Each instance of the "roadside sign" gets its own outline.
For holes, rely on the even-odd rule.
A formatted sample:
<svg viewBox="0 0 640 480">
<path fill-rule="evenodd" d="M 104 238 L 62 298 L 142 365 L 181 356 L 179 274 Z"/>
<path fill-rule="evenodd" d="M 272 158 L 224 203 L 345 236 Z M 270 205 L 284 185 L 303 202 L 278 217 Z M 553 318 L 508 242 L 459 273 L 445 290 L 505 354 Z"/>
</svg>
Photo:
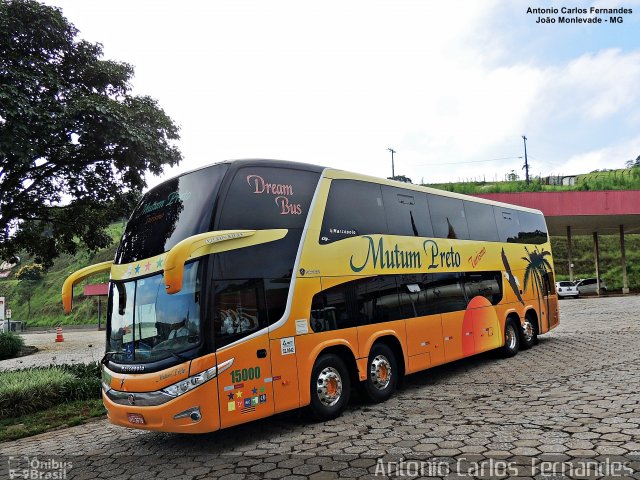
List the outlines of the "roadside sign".
<svg viewBox="0 0 640 480">
<path fill-rule="evenodd" d="M 6 309 L 6 319 L 11 319 L 12 317 L 12 310 L 10 309 Z"/>
</svg>

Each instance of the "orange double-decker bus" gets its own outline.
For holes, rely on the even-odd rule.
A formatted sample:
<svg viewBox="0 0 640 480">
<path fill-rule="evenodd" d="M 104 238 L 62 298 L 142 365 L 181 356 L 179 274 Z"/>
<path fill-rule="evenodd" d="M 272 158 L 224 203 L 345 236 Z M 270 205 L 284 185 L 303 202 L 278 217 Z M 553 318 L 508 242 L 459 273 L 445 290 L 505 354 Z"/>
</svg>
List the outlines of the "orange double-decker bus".
<svg viewBox="0 0 640 480">
<path fill-rule="evenodd" d="M 163 431 L 193 433 L 208 432 L 305 406 L 319 419 L 335 418 L 343 411 L 354 388 L 359 388 L 372 403 L 389 399 L 402 376 L 485 351 L 499 348 L 506 357 L 535 345 L 538 337 L 559 324 L 551 249 L 544 217 L 539 211 L 333 169 L 292 162 L 264 160 L 243 160 L 216 164 L 170 179 L 147 192 L 129 219 L 114 260 L 82 269 L 66 279 L 62 294 L 65 311 L 71 310 L 73 284 L 95 273 L 110 271 L 106 353 L 103 362 L 103 397 L 110 421 L 117 425 Z"/>
</svg>

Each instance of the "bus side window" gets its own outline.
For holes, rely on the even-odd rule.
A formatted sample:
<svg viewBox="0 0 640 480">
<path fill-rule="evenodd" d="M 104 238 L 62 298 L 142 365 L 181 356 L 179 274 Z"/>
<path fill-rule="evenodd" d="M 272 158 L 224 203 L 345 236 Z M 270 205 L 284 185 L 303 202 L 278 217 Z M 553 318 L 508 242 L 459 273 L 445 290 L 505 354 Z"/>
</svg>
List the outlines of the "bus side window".
<svg viewBox="0 0 640 480">
<path fill-rule="evenodd" d="M 517 213 L 519 220 L 519 243 L 542 244 L 548 242 L 548 235 L 544 217 L 541 215 L 536 213 L 519 211 Z"/>
<path fill-rule="evenodd" d="M 263 327 L 267 326 L 267 313 L 265 307 L 263 286 L 261 280 L 230 280 L 213 282 L 214 290 L 214 315 L 213 320 L 214 328 L 215 346 L 219 348 L 247 336 Z"/>
<path fill-rule="evenodd" d="M 464 286 L 468 301 L 477 296 L 482 296 L 491 302 L 492 306 L 498 304 L 502 298 L 502 287 L 501 274 L 498 272 L 480 272 L 476 273 L 466 273 L 465 278 Z"/>
<path fill-rule="evenodd" d="M 434 233 L 434 237 L 440 238 L 457 239 L 469 239 L 468 227 L 462 200 L 454 198 L 431 194 L 428 195 L 429 210 Z"/>
<path fill-rule="evenodd" d="M 503 207 L 493 206 L 494 213 L 499 235 L 499 240 L 502 242 L 519 243 L 520 229 L 517 212 Z"/>
<path fill-rule="evenodd" d="M 324 215 L 319 240 L 320 244 L 327 244 L 350 237 L 371 234 L 386 234 L 388 230 L 383 205 L 381 189 L 380 185 L 373 183 L 351 180 L 332 180 Z"/>
<path fill-rule="evenodd" d="M 320 332 L 352 327 L 356 325 L 354 320 L 347 305 L 347 298 L 349 295 L 349 290 L 353 290 L 352 286 L 345 284 L 329 288 L 318 293 L 312 298 L 311 319 L 311 327 L 314 332 Z M 356 297 L 351 293 L 350 297 Z"/>
<path fill-rule="evenodd" d="M 427 291 L 424 287 L 422 279 L 422 275 L 398 275 L 397 278 L 399 289 L 399 299 L 403 314 L 403 318 L 412 318 L 424 316 L 434 313 L 427 301 Z"/>
<path fill-rule="evenodd" d="M 427 296 L 427 301 L 433 309 L 433 313 L 444 313 L 465 310 L 467 305 L 461 281 L 460 274 L 454 273 L 442 273 L 440 274 L 429 274 L 426 284 Z"/>
<path fill-rule="evenodd" d="M 265 299 L 269 326 L 281 319 L 284 314 L 286 307 L 290 283 L 290 279 L 264 279 Z"/>
<path fill-rule="evenodd" d="M 382 191 L 389 234 L 395 235 L 433 237 L 433 230 L 429 214 L 429 209 L 425 193 L 382 185 Z"/>
<path fill-rule="evenodd" d="M 393 275 L 379 276 L 361 280 L 354 282 L 357 286 L 357 305 L 355 314 L 356 320 L 358 325 L 362 325 L 386 322 L 404 318 L 403 313 L 400 307 L 396 282 L 394 274 Z"/>
<path fill-rule="evenodd" d="M 492 205 L 465 201 L 463 202 L 468 225 L 470 239 L 481 241 L 498 241 L 499 239 L 496 222 Z"/>
</svg>

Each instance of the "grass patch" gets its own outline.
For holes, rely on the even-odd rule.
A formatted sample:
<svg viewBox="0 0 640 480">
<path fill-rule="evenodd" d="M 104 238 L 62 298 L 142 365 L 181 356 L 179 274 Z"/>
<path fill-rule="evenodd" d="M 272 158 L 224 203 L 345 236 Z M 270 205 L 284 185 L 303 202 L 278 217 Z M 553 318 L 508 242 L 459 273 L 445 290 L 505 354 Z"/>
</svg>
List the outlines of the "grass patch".
<svg viewBox="0 0 640 480">
<path fill-rule="evenodd" d="M 5 333 L 0 333 L 0 360 L 4 359 L 13 358 L 21 351 L 24 346 L 24 341 L 21 337 L 17 335 L 12 332 L 7 332 Z"/>
<path fill-rule="evenodd" d="M 95 398 L 100 398 L 100 366 L 96 363 L 85 365 L 77 365 L 55 366 L 43 368 L 32 368 L 18 371 L 0 372 L 0 419 L 11 417 L 16 417 L 33 413 L 64 403 L 74 400 L 83 400 Z"/>
<path fill-rule="evenodd" d="M 0 419 L 0 442 L 9 441 L 34 435 L 56 428 L 78 425 L 83 423 L 90 418 L 102 417 L 107 413 L 100 398 L 90 398 L 92 399 L 78 400 L 54 406 L 38 412 L 11 418 Z"/>
</svg>

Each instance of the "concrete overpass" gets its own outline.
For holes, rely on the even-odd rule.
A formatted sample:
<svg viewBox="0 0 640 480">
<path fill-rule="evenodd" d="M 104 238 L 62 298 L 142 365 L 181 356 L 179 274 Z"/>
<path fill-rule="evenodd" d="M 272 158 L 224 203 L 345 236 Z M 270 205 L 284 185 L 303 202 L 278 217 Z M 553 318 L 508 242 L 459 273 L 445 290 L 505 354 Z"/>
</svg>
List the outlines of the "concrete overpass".
<svg viewBox="0 0 640 480">
<path fill-rule="evenodd" d="M 623 293 L 629 293 L 626 264 L 625 243 L 625 233 L 640 233 L 640 190 L 612 190 L 610 191 L 565 191 L 543 192 L 497 193 L 474 195 L 479 197 L 541 210 L 545 215 L 550 235 L 567 235 L 570 278 L 573 278 L 572 259 L 572 235 L 593 235 L 596 275 L 599 279 L 599 254 L 598 235 L 619 235 L 623 281 Z"/>
</svg>

